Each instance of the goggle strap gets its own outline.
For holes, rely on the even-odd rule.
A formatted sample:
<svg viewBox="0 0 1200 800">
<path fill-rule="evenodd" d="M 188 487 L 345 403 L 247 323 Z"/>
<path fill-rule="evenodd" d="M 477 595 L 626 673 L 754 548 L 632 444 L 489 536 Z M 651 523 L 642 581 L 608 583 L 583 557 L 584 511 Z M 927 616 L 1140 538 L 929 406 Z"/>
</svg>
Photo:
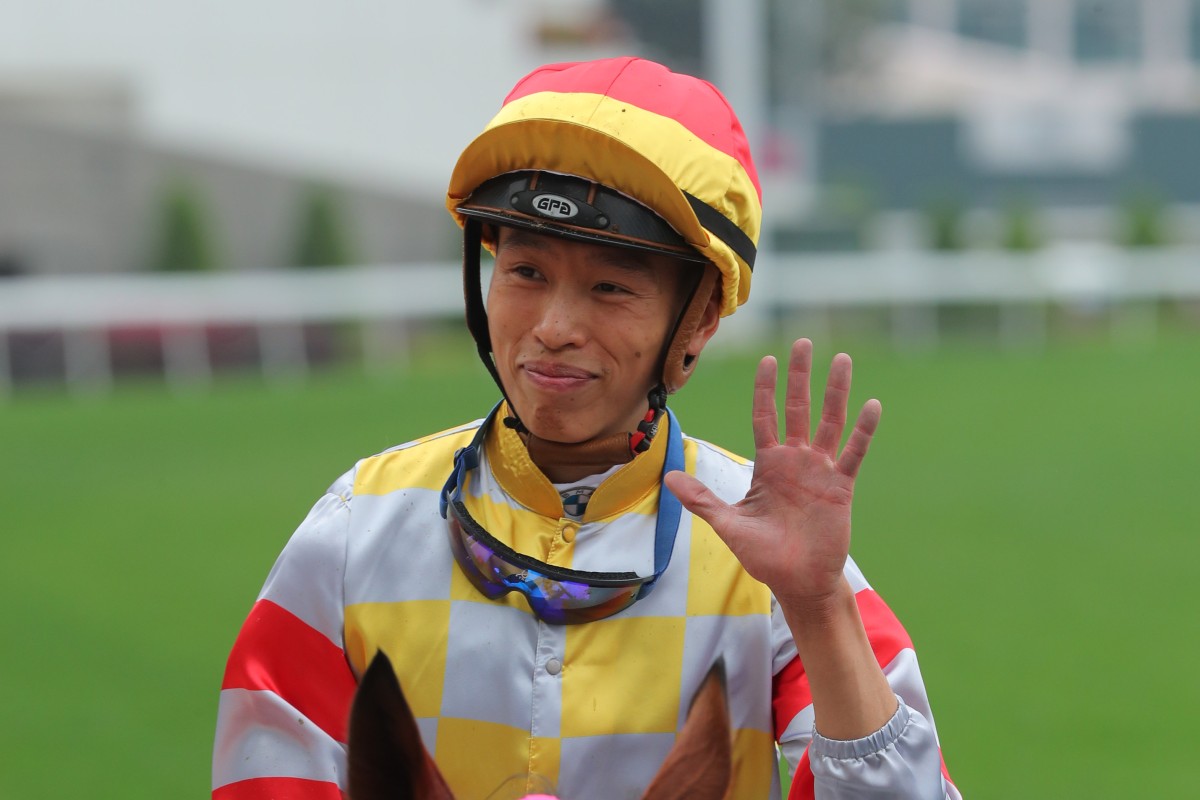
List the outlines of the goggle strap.
<svg viewBox="0 0 1200 800">
<path fill-rule="evenodd" d="M 668 489 L 664 481 L 660 481 L 659 507 L 657 516 L 654 553 L 655 565 L 654 575 L 639 591 L 638 600 L 648 596 L 668 566 L 672 555 L 681 517 L 682 505 L 678 498 Z M 680 427 L 667 410 L 669 428 L 667 445 L 662 475 L 675 470 L 683 471 L 685 467 L 682 438 Z"/>
<path fill-rule="evenodd" d="M 451 497 L 465 485 L 465 478 L 468 471 L 477 468 L 480 462 L 480 453 L 488 427 L 496 415 L 504 401 L 500 401 L 492 409 L 477 429 L 470 443 L 456 452 L 454 458 L 454 466 L 441 492 L 439 503 L 440 512 L 443 519 L 447 518 L 449 504 Z"/>
</svg>

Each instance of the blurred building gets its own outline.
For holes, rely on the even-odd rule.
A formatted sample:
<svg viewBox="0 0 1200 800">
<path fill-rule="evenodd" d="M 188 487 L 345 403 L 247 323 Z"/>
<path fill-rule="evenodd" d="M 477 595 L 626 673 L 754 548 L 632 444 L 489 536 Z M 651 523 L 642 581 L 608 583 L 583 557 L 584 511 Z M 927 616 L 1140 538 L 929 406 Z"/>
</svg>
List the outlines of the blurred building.
<svg viewBox="0 0 1200 800">
<path fill-rule="evenodd" d="M 292 261 L 310 187 L 320 185 L 337 198 L 357 259 L 373 263 L 451 258 L 459 245 L 439 199 L 457 151 L 478 131 L 516 78 L 538 63 L 636 52 L 709 78 L 726 91 L 751 127 L 766 193 L 768 246 L 818 248 L 922 243 L 918 216 L 935 203 L 958 205 L 978 218 L 1018 202 L 1037 209 L 1052 237 L 1111 238 L 1114 210 L 1134 194 L 1166 203 L 1185 218 L 1200 206 L 1200 0 L 631 0 L 466 0 L 457 3 L 377 4 L 348 10 L 326 0 L 263 0 L 251 10 L 230 0 L 197 5 L 180 0 L 122 0 L 114 5 L 77 4 L 69 17 L 55 4 L 0 2 L 0 273 L 135 270 L 154 265 L 168 191 L 184 184 L 204 216 L 215 264 L 230 269 L 283 267 Z M 875 222 L 866 236 L 860 221 L 869 214 Z M 1176 226 L 1185 239 L 1200 224 Z M 729 17 L 750 21 L 734 32 Z M 729 74 L 730 52 L 742 73 Z"/>
<path fill-rule="evenodd" d="M 988 211 L 1019 202 L 1039 209 L 1058 236 L 1108 239 L 1118 207 L 1137 198 L 1171 205 L 1176 216 L 1195 217 L 1190 205 L 1200 206 L 1200 0 L 761 0 L 767 8 L 769 135 L 760 147 L 760 159 L 793 173 L 794 179 L 818 187 L 812 194 L 776 196 L 774 226 L 784 247 L 807 237 L 809 247 L 856 246 L 857 238 L 835 219 L 823 234 L 818 216 L 852 217 L 868 209 L 902 221 L 883 239 L 913 238 L 905 218 L 938 203 Z M 703 9 L 720 0 L 666 0 L 653 4 L 610 0 L 652 49 L 680 62 L 704 65 Z M 1188 238 L 1200 225 L 1179 225 L 1179 236 Z M 683 21 L 677 25 L 662 24 L 672 16 Z"/>
<path fill-rule="evenodd" d="M 1044 210 L 1045 223 L 1059 237 L 1113 239 L 1114 218 L 1131 205 L 1168 204 L 1177 219 L 1193 221 L 1200 203 L 1200 1 L 1184 0 L 892 0 L 877 4 L 879 19 L 855 41 L 855 59 L 824 74 L 818 90 L 817 167 L 824 186 L 860 186 L 880 208 L 919 210 L 945 201 L 994 211 L 1019 202 Z M 1195 224 L 1175 224 L 1172 238 L 1197 241 Z"/>
<path fill-rule="evenodd" d="M 202 225 L 213 265 L 225 269 L 272 269 L 292 263 L 314 186 L 334 199 L 356 259 L 370 264 L 453 259 L 462 244 L 442 205 L 444 186 L 458 152 L 491 115 L 514 80 L 537 63 L 628 51 L 631 41 L 599 0 L 479 0 L 450 4 L 377 4 L 351 9 L 323 0 L 264 0 L 250 8 L 231 0 L 198 5 L 180 0 L 124 0 L 107 6 L 78 5 L 65 15 L 60 4 L 0 0 L 0 216 L 0 274 L 101 272 L 152 268 L 158 257 L 171 195 L 185 189 L 195 225 Z"/>
<path fill-rule="evenodd" d="M 940 182 L 975 196 L 996 196 L 1020 190 L 1058 204 L 1095 204 L 1113 201 L 1121 191 L 1144 187 L 1182 204 L 1200 201 L 1200 1 L 1183 0 L 911 0 L 890 2 L 879 26 L 861 38 L 862 56 L 853 67 L 829 78 L 823 93 L 822 167 L 832 181 L 869 173 L 887 204 L 913 205 Z"/>
</svg>

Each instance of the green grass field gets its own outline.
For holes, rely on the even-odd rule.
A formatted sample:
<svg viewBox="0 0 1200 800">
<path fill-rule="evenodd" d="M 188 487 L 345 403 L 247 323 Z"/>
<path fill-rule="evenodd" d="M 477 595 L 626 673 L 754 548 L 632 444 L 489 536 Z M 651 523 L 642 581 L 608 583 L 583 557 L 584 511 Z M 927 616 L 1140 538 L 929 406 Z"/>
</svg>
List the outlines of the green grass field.
<svg viewBox="0 0 1200 800">
<path fill-rule="evenodd" d="M 925 355 L 898 355 L 883 346 L 856 346 L 856 403 L 877 395 L 884 403 L 883 423 L 859 481 L 853 552 L 870 579 L 908 625 L 921 657 L 949 767 L 968 798 L 1193 797 L 1200 775 L 1192 760 L 1200 698 L 1194 578 L 1200 558 L 1197 480 L 1200 476 L 1200 336 L 1174 334 L 1140 350 L 1114 350 L 1101 343 L 1060 343 L 1043 352 L 1005 353 L 982 344 L 956 345 Z M 5 556 L 0 562 L 4 655 L 0 662 L 4 797 L 205 798 L 218 687 L 228 648 L 274 558 L 313 500 L 359 456 L 484 413 L 496 393 L 464 343 L 448 361 L 426 351 L 406 372 L 384 381 L 346 373 L 317 376 L 301 389 L 265 386 L 255 378 L 224 379 L 207 395 L 177 396 L 154 383 L 123 387 L 111 397 L 78 400 L 53 393 L 24 393 L 0 407 L 0 465 Z M 672 405 L 690 432 L 751 455 L 748 413 L 753 356 L 706 357 L 694 382 Z M 834 352 L 818 341 L 818 358 L 825 362 Z"/>
</svg>

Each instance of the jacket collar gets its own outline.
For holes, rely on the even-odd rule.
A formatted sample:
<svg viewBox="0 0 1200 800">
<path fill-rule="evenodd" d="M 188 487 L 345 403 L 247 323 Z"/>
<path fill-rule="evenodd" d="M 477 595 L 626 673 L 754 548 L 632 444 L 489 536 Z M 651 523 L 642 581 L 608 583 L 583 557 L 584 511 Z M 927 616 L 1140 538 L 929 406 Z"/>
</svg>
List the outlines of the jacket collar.
<svg viewBox="0 0 1200 800">
<path fill-rule="evenodd" d="M 485 453 L 489 468 L 503 490 L 511 497 L 542 516 L 558 518 L 563 516 L 562 498 L 549 480 L 531 459 L 525 444 L 517 432 L 502 424 L 493 424 L 486 434 Z M 583 521 L 592 522 L 620 514 L 630 509 L 660 487 L 669 431 L 660 431 L 647 451 L 638 455 L 601 483 L 590 499 Z M 663 415 L 664 424 L 676 425 L 672 416 Z M 501 419 L 509 412 L 506 404 L 497 417 Z"/>
</svg>

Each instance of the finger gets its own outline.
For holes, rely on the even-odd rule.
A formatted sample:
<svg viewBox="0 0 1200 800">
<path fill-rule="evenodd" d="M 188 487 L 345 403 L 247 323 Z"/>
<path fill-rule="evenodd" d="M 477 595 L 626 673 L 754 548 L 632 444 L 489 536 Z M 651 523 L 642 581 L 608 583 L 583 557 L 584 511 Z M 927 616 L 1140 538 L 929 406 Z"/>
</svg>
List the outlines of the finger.
<svg viewBox="0 0 1200 800">
<path fill-rule="evenodd" d="M 852 363 L 850 357 L 840 352 L 832 361 L 825 392 L 821 416 L 812 444 L 813 448 L 834 458 L 845 427 L 848 400 L 851 382 Z"/>
<path fill-rule="evenodd" d="M 752 420 L 755 449 L 764 449 L 778 444 L 778 422 L 775 395 L 777 366 L 776 359 L 772 356 L 766 356 L 760 362 L 756 373 L 752 412 Z"/>
<path fill-rule="evenodd" d="M 724 541 L 725 537 L 722 532 L 730 529 L 732 518 L 735 514 L 732 507 L 723 501 L 695 477 L 677 470 L 668 473 L 664 478 L 665 485 L 679 500 L 687 510 L 704 520 Z"/>
<path fill-rule="evenodd" d="M 837 469 L 849 477 L 856 477 L 862 462 L 865 457 L 881 416 L 881 403 L 875 399 L 871 399 L 865 404 L 860 412 L 852 432 L 837 462 Z"/>
<path fill-rule="evenodd" d="M 812 342 L 807 339 L 800 339 L 793 344 L 789 366 L 787 388 L 787 395 L 785 401 L 785 422 L 786 444 L 791 445 L 808 444 L 811 409 L 810 385 L 812 358 Z"/>
</svg>

